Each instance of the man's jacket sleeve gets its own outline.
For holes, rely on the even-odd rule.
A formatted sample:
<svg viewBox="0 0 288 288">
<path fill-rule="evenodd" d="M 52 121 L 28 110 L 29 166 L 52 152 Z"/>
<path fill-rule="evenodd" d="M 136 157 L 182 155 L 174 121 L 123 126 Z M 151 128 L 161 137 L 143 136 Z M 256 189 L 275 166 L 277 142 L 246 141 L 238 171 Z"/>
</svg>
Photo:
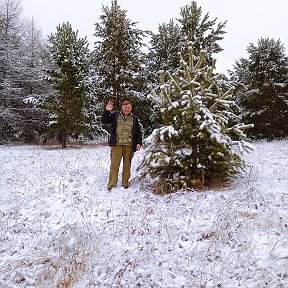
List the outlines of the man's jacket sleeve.
<svg viewBox="0 0 288 288">
<path fill-rule="evenodd" d="M 112 117 L 112 113 L 110 111 L 106 110 L 104 110 L 101 117 L 101 122 L 105 124 L 111 124 L 113 120 Z"/>
</svg>

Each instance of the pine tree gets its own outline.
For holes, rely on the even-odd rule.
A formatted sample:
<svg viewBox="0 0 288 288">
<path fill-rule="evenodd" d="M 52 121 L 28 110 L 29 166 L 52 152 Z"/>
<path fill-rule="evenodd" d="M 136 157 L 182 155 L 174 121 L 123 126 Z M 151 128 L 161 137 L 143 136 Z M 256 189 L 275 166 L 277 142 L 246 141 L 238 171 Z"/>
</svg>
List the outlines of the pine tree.
<svg viewBox="0 0 288 288">
<path fill-rule="evenodd" d="M 252 147 L 244 141 L 245 135 L 242 131 L 250 126 L 243 124 L 235 113 L 235 103 L 232 99 L 233 87 L 224 92 L 217 84 L 218 75 L 213 73 L 215 66 L 214 59 L 211 65 L 207 65 L 206 51 L 201 50 L 199 59 L 195 61 L 192 44 L 189 43 L 189 59 L 187 63 L 180 54 L 180 65 L 179 70 L 173 73 L 161 71 L 160 91 L 159 95 L 150 85 L 151 92 L 149 97 L 154 105 L 154 109 L 161 112 L 163 126 L 154 130 L 152 134 L 145 139 L 143 160 L 139 168 L 142 176 L 149 176 L 157 179 L 158 183 L 171 185 L 172 189 L 203 187 L 207 185 L 212 185 L 230 179 L 239 169 L 244 167 L 244 162 L 241 157 L 244 151 L 248 151 Z"/>
<path fill-rule="evenodd" d="M 159 25 L 157 34 L 151 33 L 150 48 L 149 46 L 148 61 L 147 65 L 148 67 L 148 72 L 150 72 L 149 79 L 151 82 L 155 82 L 155 71 L 164 70 L 171 71 L 178 67 L 179 60 L 177 55 L 178 51 L 181 51 L 182 44 L 181 43 L 181 31 L 179 25 L 177 24 L 171 19 L 169 23 L 167 24 L 164 23 Z"/>
<path fill-rule="evenodd" d="M 199 58 L 200 51 L 204 49 L 207 52 L 205 57 L 208 63 L 212 64 L 212 54 L 221 52 L 223 50 L 218 42 L 222 40 L 225 33 L 224 29 L 227 21 L 216 23 L 217 18 L 210 20 L 210 16 L 208 12 L 202 18 L 202 8 L 197 6 L 197 2 L 192 0 L 191 4 L 180 8 L 180 16 L 175 24 L 174 20 L 170 20 L 169 24 L 160 24 L 156 34 L 152 33 L 151 38 L 148 56 L 148 69 L 152 75 L 156 73 L 161 69 L 172 71 L 178 68 L 178 58 L 177 54 L 180 50 L 184 59 L 188 61 L 187 43 L 190 41 L 194 43 L 194 56 Z M 153 84 L 153 76 L 151 78 Z"/>
<path fill-rule="evenodd" d="M 95 69 L 97 76 L 97 90 L 98 102 L 101 103 L 101 111 L 106 104 L 108 100 L 113 100 L 115 109 L 119 109 L 123 100 L 130 100 L 134 103 L 133 110 L 142 120 L 145 116 L 143 113 L 143 104 L 145 100 L 143 96 L 143 92 L 145 88 L 144 66 L 145 56 L 141 49 L 144 45 L 143 38 L 146 33 L 136 27 L 136 23 L 127 18 L 126 11 L 122 10 L 117 0 L 113 0 L 111 7 L 102 7 L 103 13 L 100 17 L 100 23 L 95 23 L 95 35 L 97 39 L 94 52 L 95 59 Z"/>
<path fill-rule="evenodd" d="M 68 22 L 57 27 L 57 32 L 49 36 L 49 41 L 50 45 L 48 49 L 50 53 L 51 65 L 51 69 L 47 69 L 48 80 L 56 92 L 45 99 L 43 105 L 50 113 L 50 132 L 57 133 L 64 149 L 65 148 L 68 136 L 76 136 L 90 131 L 93 118 L 90 109 L 91 100 L 89 92 L 89 68 L 91 56 L 88 46 L 88 42 L 86 38 L 78 38 L 78 31 L 73 31 L 71 24 Z"/>
<path fill-rule="evenodd" d="M 223 30 L 225 28 L 227 21 L 216 23 L 217 17 L 210 21 L 210 16 L 207 12 L 202 18 L 202 8 L 197 6 L 197 1 L 192 1 L 191 5 L 187 5 L 181 8 L 180 13 L 181 17 L 177 19 L 180 24 L 181 30 L 183 48 L 185 49 L 186 45 L 189 41 L 193 42 L 194 56 L 198 57 L 203 49 L 206 51 L 206 60 L 211 66 L 213 58 L 213 54 L 223 51 L 221 47 L 218 42 L 224 38 L 223 34 L 227 33 Z M 186 61 L 188 61 L 188 53 L 183 52 L 183 56 Z"/>
<path fill-rule="evenodd" d="M 212 65 L 212 54 L 221 52 L 223 50 L 218 43 L 223 37 L 226 21 L 222 23 L 216 23 L 216 18 L 211 21 L 208 13 L 202 17 L 202 8 L 197 6 L 196 1 L 192 1 L 190 5 L 186 5 L 180 9 L 180 17 L 175 20 L 170 20 L 169 24 L 161 24 L 158 28 L 158 34 L 151 33 L 151 37 L 147 63 L 148 77 L 149 82 L 157 88 L 156 86 L 159 81 L 159 70 L 163 70 L 172 72 L 178 69 L 178 53 L 180 51 L 185 61 L 188 61 L 188 57 L 187 43 L 191 40 L 194 44 L 194 56 L 197 60 L 203 48 L 206 52 L 206 61 Z M 151 111 L 152 116 L 150 118 L 152 125 L 149 126 L 154 129 L 161 120 L 159 116 Z"/>
<path fill-rule="evenodd" d="M 237 95 L 237 102 L 244 109 L 243 119 L 254 124 L 254 128 L 249 131 L 249 136 L 257 138 L 276 138 L 288 136 L 288 59 L 286 55 L 281 41 L 267 38 L 265 39 L 261 38 L 256 45 L 250 44 L 247 49 L 249 55 L 248 59 L 242 58 L 234 64 L 234 71 L 231 71 L 231 79 L 237 83 L 241 83 L 245 85 Z"/>
</svg>

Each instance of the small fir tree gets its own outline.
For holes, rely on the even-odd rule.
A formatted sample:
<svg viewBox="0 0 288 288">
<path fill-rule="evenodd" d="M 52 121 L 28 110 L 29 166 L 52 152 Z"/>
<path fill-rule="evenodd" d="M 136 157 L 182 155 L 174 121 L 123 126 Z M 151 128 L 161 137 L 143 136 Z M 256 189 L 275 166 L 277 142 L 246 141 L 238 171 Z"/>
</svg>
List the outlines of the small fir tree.
<svg viewBox="0 0 288 288">
<path fill-rule="evenodd" d="M 57 33 L 49 35 L 49 39 L 50 45 L 48 49 L 50 53 L 51 69 L 47 70 L 48 80 L 56 92 L 45 99 L 43 106 L 50 111 L 50 132 L 57 133 L 64 149 L 66 146 L 67 136 L 77 136 L 90 131 L 93 118 L 91 111 L 91 98 L 89 92 L 89 77 L 90 53 L 88 47 L 88 42 L 86 38 L 78 38 L 78 32 L 73 31 L 72 26 L 68 23 L 64 23 L 57 27 Z"/>
<path fill-rule="evenodd" d="M 157 179 L 159 184 L 168 183 L 173 189 L 203 187 L 207 185 L 212 185 L 229 179 L 245 165 L 241 157 L 244 151 L 248 151 L 253 147 L 244 141 L 245 135 L 242 131 L 251 126 L 242 124 L 235 112 L 235 103 L 232 99 L 233 88 L 224 92 L 217 83 L 218 75 L 213 74 L 215 60 L 212 61 L 212 65 L 207 65 L 206 59 L 206 51 L 200 51 L 200 57 L 196 62 L 193 53 L 192 43 L 189 47 L 189 63 L 185 62 L 180 53 L 180 67 L 177 72 L 172 73 L 161 71 L 161 81 L 159 94 L 149 86 L 150 92 L 149 98 L 154 105 L 154 110 L 160 112 L 162 118 L 163 126 L 156 129 L 144 142 L 144 156 L 139 168 L 142 176 L 149 176 Z"/>
</svg>

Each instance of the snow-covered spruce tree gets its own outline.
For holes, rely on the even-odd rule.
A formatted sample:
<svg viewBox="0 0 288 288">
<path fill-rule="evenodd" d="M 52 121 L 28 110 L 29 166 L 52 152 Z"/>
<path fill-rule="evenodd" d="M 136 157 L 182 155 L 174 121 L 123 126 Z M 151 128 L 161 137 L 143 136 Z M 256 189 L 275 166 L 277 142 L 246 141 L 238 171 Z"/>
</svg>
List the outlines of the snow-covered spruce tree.
<svg viewBox="0 0 288 288">
<path fill-rule="evenodd" d="M 233 88 L 224 92 L 217 84 L 218 75 L 213 73 L 215 59 L 211 65 L 206 65 L 206 51 L 201 51 L 199 59 L 194 64 L 193 47 L 189 42 L 189 63 L 185 62 L 180 54 L 180 67 L 176 73 L 161 72 L 161 92 L 157 94 L 150 85 L 151 92 L 149 96 L 154 105 L 154 109 L 161 112 L 163 126 L 154 130 L 152 134 L 145 139 L 143 160 L 139 167 L 141 175 L 156 178 L 156 184 L 170 184 L 172 189 L 191 188 L 201 188 L 221 183 L 229 179 L 245 165 L 241 155 L 253 148 L 244 140 L 245 136 L 243 130 L 251 126 L 242 124 L 235 113 L 235 102 L 231 99 Z"/>
<path fill-rule="evenodd" d="M 244 89 L 240 90 L 237 94 L 236 102 L 243 108 L 243 120 L 254 124 L 254 128 L 248 131 L 248 136 L 260 139 L 264 138 L 268 139 L 279 138 L 288 136 L 288 58 L 285 54 L 284 47 L 280 40 L 266 39 L 261 38 L 256 45 L 250 44 L 247 50 L 249 55 L 248 59 L 242 58 L 234 64 L 234 71 L 231 71 L 231 79 L 237 83 L 241 83 L 245 85 Z"/>
<path fill-rule="evenodd" d="M 91 128 L 91 124 L 93 120 L 93 115 L 91 112 L 91 98 L 89 92 L 89 68 L 91 56 L 88 46 L 88 42 L 86 38 L 78 38 L 78 31 L 73 31 L 71 24 L 68 22 L 57 26 L 57 32 L 49 36 L 49 45 L 48 50 L 50 53 L 51 69 L 47 69 L 47 79 L 56 92 L 45 99 L 43 105 L 50 113 L 50 131 L 58 135 L 64 149 L 66 146 L 67 136 L 76 136 L 88 132 Z"/>
</svg>

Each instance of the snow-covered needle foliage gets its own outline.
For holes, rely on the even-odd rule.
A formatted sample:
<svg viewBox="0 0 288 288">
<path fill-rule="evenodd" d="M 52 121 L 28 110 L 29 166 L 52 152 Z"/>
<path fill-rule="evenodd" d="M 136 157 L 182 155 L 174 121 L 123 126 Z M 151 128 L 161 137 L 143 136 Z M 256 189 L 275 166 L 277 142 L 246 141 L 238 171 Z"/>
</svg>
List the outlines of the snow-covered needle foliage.
<svg viewBox="0 0 288 288">
<path fill-rule="evenodd" d="M 155 113 L 160 113 L 162 122 L 145 141 L 145 156 L 140 166 L 142 176 L 150 176 L 157 179 L 158 183 L 168 183 L 173 189 L 186 188 L 202 188 L 207 185 L 215 185 L 227 180 L 245 165 L 241 155 L 253 148 L 245 140 L 244 130 L 252 125 L 244 125 L 235 113 L 237 107 L 232 99 L 233 87 L 223 92 L 217 82 L 220 75 L 213 73 L 215 62 L 210 66 L 206 64 L 205 59 L 206 51 L 201 51 L 199 59 L 195 60 L 193 53 L 193 45 L 189 42 L 189 63 L 185 62 L 179 52 L 180 68 L 174 73 L 160 71 L 161 86 L 159 94 L 149 85 L 150 93 L 149 97 L 154 105 Z"/>
</svg>

